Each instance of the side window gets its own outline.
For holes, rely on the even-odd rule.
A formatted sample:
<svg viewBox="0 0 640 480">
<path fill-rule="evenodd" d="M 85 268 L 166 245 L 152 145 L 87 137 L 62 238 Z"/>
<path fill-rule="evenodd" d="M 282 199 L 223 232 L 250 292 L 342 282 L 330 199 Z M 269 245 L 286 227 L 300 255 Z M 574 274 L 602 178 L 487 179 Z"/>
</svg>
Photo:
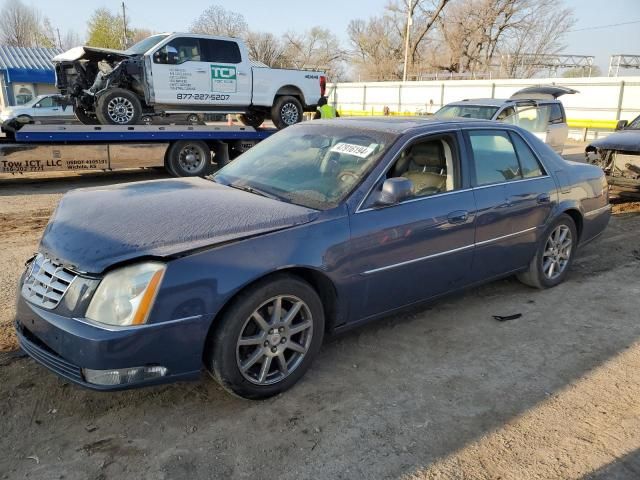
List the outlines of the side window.
<svg viewBox="0 0 640 480">
<path fill-rule="evenodd" d="M 476 184 L 480 186 L 520 179 L 522 178 L 520 171 L 518 160 L 514 147 L 507 133 L 503 131 L 493 130 L 477 130 L 475 131 L 469 131 L 468 136 L 472 150 L 476 176 Z"/>
<path fill-rule="evenodd" d="M 515 117 L 515 121 L 513 123 L 531 132 L 545 132 L 547 128 L 549 115 L 548 106 L 522 105 L 517 106 L 517 113 Z"/>
<path fill-rule="evenodd" d="M 422 140 L 412 144 L 403 151 L 387 173 L 387 178 L 403 177 L 412 181 L 414 196 L 421 197 L 454 190 L 459 183 L 457 147 L 453 136 L 446 135 L 438 137 Z"/>
<path fill-rule="evenodd" d="M 564 122 L 564 117 L 563 112 L 561 107 L 558 103 L 554 103 L 549 105 L 550 108 L 549 121 L 550 124 L 559 124 Z"/>
<path fill-rule="evenodd" d="M 182 38 L 177 38 L 162 47 L 153 54 L 154 63 L 163 64 L 180 64 L 189 61 L 201 61 L 202 59 L 200 44 L 199 39 L 186 37 Z"/>
<path fill-rule="evenodd" d="M 515 119 L 514 120 L 515 114 L 515 109 L 512 107 L 507 107 L 499 113 L 496 119 L 496 120 L 501 121 L 512 124 L 514 123 Z"/>
<path fill-rule="evenodd" d="M 204 39 L 200 41 L 203 48 L 203 60 L 208 62 L 238 64 L 242 61 L 239 47 L 237 42 L 223 40 L 209 39 Z"/>
<path fill-rule="evenodd" d="M 42 108 L 46 108 L 53 107 L 53 101 L 52 97 L 46 97 L 44 98 L 38 102 L 38 105 Z"/>
<path fill-rule="evenodd" d="M 520 170 L 524 178 L 531 178 L 546 175 L 538 160 L 524 140 L 516 133 L 511 132 L 511 138 L 515 147 L 520 164 Z"/>
</svg>

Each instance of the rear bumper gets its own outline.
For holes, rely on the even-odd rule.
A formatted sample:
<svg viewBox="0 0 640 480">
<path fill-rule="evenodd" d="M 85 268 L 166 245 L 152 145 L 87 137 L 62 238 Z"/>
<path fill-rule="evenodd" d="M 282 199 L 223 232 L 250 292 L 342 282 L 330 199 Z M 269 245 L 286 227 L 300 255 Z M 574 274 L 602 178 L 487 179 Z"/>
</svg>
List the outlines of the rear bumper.
<svg viewBox="0 0 640 480">
<path fill-rule="evenodd" d="M 15 326 L 21 348 L 36 361 L 69 381 L 96 390 L 119 390 L 176 381 L 198 379 L 201 372 L 203 347 L 208 327 L 207 322 L 200 316 L 164 323 L 147 325 L 142 327 L 111 330 L 90 324 L 83 320 L 64 317 L 31 305 L 19 298 Z M 133 383 L 114 385 L 101 385 L 87 382 L 82 370 L 86 368 L 97 370 L 106 370 L 139 367 L 157 365 L 166 367 L 167 372 L 165 376 Z"/>
</svg>

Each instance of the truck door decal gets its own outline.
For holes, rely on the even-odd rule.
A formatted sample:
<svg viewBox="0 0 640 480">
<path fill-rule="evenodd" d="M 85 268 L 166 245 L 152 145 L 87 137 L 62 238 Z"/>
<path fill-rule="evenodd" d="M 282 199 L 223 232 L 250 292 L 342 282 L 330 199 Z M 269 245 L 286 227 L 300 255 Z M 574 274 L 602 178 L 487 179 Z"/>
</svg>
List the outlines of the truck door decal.
<svg viewBox="0 0 640 480">
<path fill-rule="evenodd" d="M 236 93 L 237 91 L 237 74 L 236 67 L 227 65 L 219 65 L 213 64 L 211 67 L 211 92 Z"/>
</svg>

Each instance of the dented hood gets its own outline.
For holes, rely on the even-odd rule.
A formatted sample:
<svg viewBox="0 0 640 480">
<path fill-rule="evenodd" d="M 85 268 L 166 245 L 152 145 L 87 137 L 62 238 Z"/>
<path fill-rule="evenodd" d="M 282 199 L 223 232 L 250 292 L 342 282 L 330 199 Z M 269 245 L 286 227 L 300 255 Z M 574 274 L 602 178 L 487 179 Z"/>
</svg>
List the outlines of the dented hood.
<svg viewBox="0 0 640 480">
<path fill-rule="evenodd" d="M 591 147 L 599 149 L 636 152 L 640 152 L 640 129 L 629 129 L 610 134 L 603 138 L 594 141 L 586 147 L 588 151 Z"/>
<path fill-rule="evenodd" d="M 54 62 L 70 62 L 84 59 L 93 61 L 108 60 L 119 60 L 132 57 L 132 55 L 120 50 L 83 46 L 75 47 L 67 51 L 57 55 L 51 60 Z"/>
<path fill-rule="evenodd" d="M 45 230 L 39 250 L 49 257 L 79 271 L 94 273 L 100 273 L 113 264 L 143 256 L 167 256 L 261 234 L 309 222 L 318 216 L 318 211 L 267 198 L 221 185 L 204 178 L 150 181 L 103 187 L 73 190 L 64 196 Z"/>
</svg>

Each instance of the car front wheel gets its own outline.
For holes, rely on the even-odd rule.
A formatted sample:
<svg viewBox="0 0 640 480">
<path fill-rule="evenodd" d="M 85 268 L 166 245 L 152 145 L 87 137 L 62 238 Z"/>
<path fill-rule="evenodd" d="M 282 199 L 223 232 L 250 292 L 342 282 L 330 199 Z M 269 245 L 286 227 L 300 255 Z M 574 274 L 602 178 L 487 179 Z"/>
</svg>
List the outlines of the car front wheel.
<svg viewBox="0 0 640 480">
<path fill-rule="evenodd" d="M 564 281 L 572 264 L 577 246 L 578 238 L 577 231 L 574 220 L 568 214 L 562 214 L 546 231 L 540 241 L 535 255 L 531 262 L 527 271 L 517 275 L 520 281 L 530 286 L 541 289 L 553 287 Z"/>
<path fill-rule="evenodd" d="M 316 292 L 308 283 L 294 276 L 279 275 L 258 283 L 239 295 L 221 317 L 208 342 L 207 367 L 219 383 L 230 392 L 245 398 L 255 399 L 266 398 L 282 392 L 294 385 L 306 372 L 321 346 L 324 330 L 324 315 L 321 302 Z"/>
</svg>

